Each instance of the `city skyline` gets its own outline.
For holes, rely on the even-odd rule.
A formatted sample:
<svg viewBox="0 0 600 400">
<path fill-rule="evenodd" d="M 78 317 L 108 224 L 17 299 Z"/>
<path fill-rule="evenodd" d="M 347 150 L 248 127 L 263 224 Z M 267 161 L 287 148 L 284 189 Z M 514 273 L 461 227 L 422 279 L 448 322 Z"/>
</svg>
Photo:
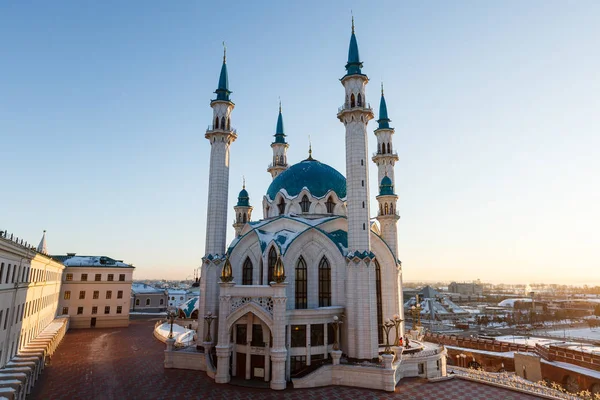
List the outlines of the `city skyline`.
<svg viewBox="0 0 600 400">
<path fill-rule="evenodd" d="M 35 244 L 47 228 L 50 254 L 106 255 L 136 265 L 135 278 L 182 279 L 192 275 L 204 256 L 209 145 L 203 136 L 213 114 L 208 104 L 217 86 L 224 39 L 227 43 L 230 86 L 235 104 L 231 124 L 238 129 L 238 140 L 232 145 L 228 221 L 233 221 L 233 207 L 245 176 L 255 220 L 262 217 L 261 202 L 271 179 L 266 171 L 281 97 L 291 165 L 307 157 L 310 134 L 314 157 L 345 173 L 345 159 L 339 147 L 345 131 L 334 115 L 345 93 L 338 80 L 343 74 L 350 28 L 350 10 L 331 5 L 254 7 L 239 4 L 237 12 L 191 4 L 173 5 L 167 11 L 155 3 L 142 8 L 124 4 L 116 15 L 111 5 L 41 4 L 36 12 L 19 5 L 1 6 L 8 21 L 0 25 L 4 51 L 13 57 L 1 67 L 0 85 L 6 89 L 0 100 L 0 127 L 8 144 L 5 204 L 1 227 Z M 600 191 L 594 183 L 600 164 L 594 152 L 598 147 L 598 98 L 600 57 L 592 51 L 596 33 L 591 2 L 566 5 L 558 2 L 508 3 L 500 5 L 463 3 L 435 7 L 388 4 L 352 7 L 364 70 L 371 78 L 366 98 L 378 113 L 379 85 L 383 81 L 400 161 L 396 165 L 399 220 L 399 252 L 406 280 L 475 280 L 513 283 L 598 283 L 594 253 L 599 241 L 592 222 L 600 220 Z M 370 162 L 370 199 L 377 193 L 376 167 Z M 369 125 L 369 147 L 372 154 L 376 145 L 373 121 Z M 371 217 L 376 215 L 377 202 L 371 201 Z M 225 30 L 219 22 L 226 18 L 230 24 Z M 233 228 L 228 227 L 228 242 L 233 238 Z"/>
</svg>

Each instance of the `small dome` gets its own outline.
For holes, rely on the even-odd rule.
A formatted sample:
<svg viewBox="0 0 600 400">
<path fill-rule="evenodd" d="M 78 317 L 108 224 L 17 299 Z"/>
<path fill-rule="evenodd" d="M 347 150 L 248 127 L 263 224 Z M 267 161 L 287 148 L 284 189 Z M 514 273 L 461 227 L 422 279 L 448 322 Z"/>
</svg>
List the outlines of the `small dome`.
<svg viewBox="0 0 600 400">
<path fill-rule="evenodd" d="M 238 201 L 237 206 L 242 206 L 249 207 L 249 195 L 245 188 L 243 188 L 239 193 L 238 197 Z"/>
<path fill-rule="evenodd" d="M 394 195 L 393 186 L 391 179 L 390 179 L 386 174 L 381 181 L 380 186 L 380 191 L 379 195 Z"/>
<path fill-rule="evenodd" d="M 267 191 L 267 195 L 271 201 L 274 200 L 277 194 L 281 189 L 285 189 L 289 196 L 297 196 L 305 186 L 312 195 L 318 198 L 324 197 L 329 190 L 333 190 L 341 200 L 346 198 L 346 179 L 342 174 L 330 166 L 310 158 L 289 167 L 273 180 Z"/>
</svg>

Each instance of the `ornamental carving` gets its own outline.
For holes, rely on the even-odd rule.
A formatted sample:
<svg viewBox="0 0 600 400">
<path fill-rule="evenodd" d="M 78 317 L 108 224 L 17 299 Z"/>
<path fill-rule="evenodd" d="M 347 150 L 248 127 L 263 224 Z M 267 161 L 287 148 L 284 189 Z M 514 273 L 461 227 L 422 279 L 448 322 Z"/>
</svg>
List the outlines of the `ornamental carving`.
<svg viewBox="0 0 600 400">
<path fill-rule="evenodd" d="M 272 315 L 273 313 L 273 299 L 270 297 L 233 297 L 230 306 L 230 313 L 241 307 L 249 303 L 253 303 L 257 305 Z"/>
<path fill-rule="evenodd" d="M 226 303 L 230 301 L 231 300 L 231 296 L 229 295 L 222 295 L 224 296 L 220 296 L 220 302 L 222 303 Z"/>
<path fill-rule="evenodd" d="M 285 297 L 275 297 L 274 300 L 275 303 L 279 305 L 283 305 L 286 304 L 287 300 L 287 298 Z"/>
</svg>

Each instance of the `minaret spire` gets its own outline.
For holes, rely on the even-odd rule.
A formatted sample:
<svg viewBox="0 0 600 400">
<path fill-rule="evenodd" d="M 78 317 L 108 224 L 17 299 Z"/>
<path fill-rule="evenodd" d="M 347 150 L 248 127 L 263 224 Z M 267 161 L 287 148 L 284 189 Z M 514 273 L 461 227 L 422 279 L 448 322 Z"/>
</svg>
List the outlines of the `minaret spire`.
<svg viewBox="0 0 600 400">
<path fill-rule="evenodd" d="M 271 174 L 273 179 L 288 168 L 286 151 L 289 146 L 286 140 L 282 112 L 282 106 L 281 99 L 279 99 L 279 110 L 276 127 L 275 139 L 271 146 L 273 150 L 273 161 L 266 170 Z"/>
<path fill-rule="evenodd" d="M 37 248 L 37 251 L 43 254 L 48 254 L 46 238 L 46 230 L 44 230 L 43 233 L 43 235 L 39 244 Z"/>
</svg>

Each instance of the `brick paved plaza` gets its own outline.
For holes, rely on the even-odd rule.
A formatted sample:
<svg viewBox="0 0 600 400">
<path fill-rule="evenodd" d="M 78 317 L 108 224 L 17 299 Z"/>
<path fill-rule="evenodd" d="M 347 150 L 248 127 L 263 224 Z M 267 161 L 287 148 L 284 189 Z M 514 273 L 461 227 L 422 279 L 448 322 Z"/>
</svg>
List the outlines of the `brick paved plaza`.
<svg viewBox="0 0 600 400">
<path fill-rule="evenodd" d="M 201 371 L 165 370 L 163 366 L 163 355 L 164 345 L 152 336 L 155 319 L 131 321 L 130 328 L 70 330 L 35 387 L 30 398 L 39 399 L 226 399 L 367 399 L 404 399 L 443 400 L 447 399 L 494 400 L 530 399 L 537 398 L 515 392 L 456 379 L 432 384 L 420 379 L 405 379 L 397 387 L 395 393 L 390 393 L 344 387 L 332 387 L 296 390 L 290 389 L 280 392 L 275 392 L 268 389 L 243 388 L 231 385 L 217 385 Z"/>
</svg>

